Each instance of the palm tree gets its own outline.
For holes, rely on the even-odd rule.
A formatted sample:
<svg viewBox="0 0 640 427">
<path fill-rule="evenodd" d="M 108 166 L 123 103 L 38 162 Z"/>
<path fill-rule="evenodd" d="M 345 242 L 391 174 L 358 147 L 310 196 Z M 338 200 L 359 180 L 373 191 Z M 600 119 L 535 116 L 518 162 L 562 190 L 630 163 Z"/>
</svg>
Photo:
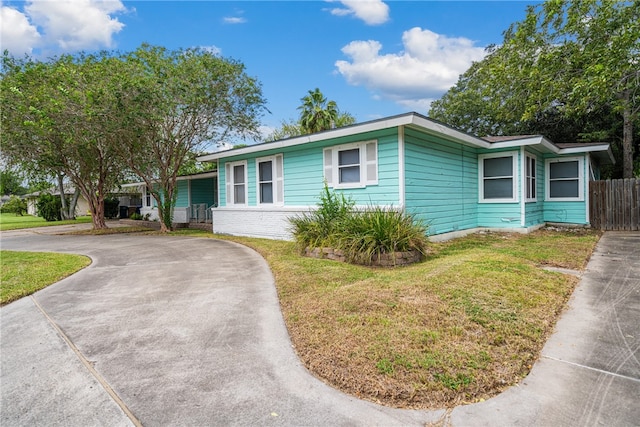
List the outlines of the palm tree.
<svg viewBox="0 0 640 427">
<path fill-rule="evenodd" d="M 313 91 L 309 90 L 307 95 L 300 100 L 304 103 L 297 110 L 301 110 L 300 119 L 300 124 L 304 133 L 312 133 L 330 129 L 336 127 L 336 122 L 340 115 L 337 105 L 335 101 L 328 101 L 318 88 Z"/>
</svg>

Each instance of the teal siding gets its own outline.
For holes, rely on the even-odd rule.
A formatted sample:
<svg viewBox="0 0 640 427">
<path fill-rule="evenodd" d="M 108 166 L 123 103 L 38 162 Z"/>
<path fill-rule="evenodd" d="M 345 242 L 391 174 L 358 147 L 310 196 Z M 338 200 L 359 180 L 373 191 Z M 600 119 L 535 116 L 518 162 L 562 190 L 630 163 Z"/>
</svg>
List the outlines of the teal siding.
<svg viewBox="0 0 640 427">
<path fill-rule="evenodd" d="M 369 185 L 364 188 L 346 189 L 335 190 L 338 193 L 342 193 L 350 197 L 359 205 L 368 205 L 372 204 L 385 205 L 399 205 L 399 195 L 397 133 L 395 129 L 384 132 L 378 132 L 360 135 L 349 138 L 342 138 L 316 145 L 312 148 L 296 147 L 296 151 L 284 151 L 284 171 L 285 205 L 290 206 L 311 206 L 317 204 L 324 185 L 323 156 L 324 148 L 345 144 L 364 141 L 377 140 L 378 160 L 378 185 Z"/>
<path fill-rule="evenodd" d="M 585 202 L 550 202 L 546 201 L 544 208 L 544 220 L 547 222 L 556 222 L 576 224 L 587 224 L 586 213 L 586 206 Z"/>
<path fill-rule="evenodd" d="M 215 205 L 216 200 L 215 196 L 216 190 L 216 180 L 213 176 L 208 178 L 196 179 L 191 180 L 191 204 L 201 204 L 205 203 L 209 206 Z"/>
<path fill-rule="evenodd" d="M 219 169 L 220 206 L 226 206 L 226 190 L 225 163 L 247 160 L 248 188 L 248 206 L 257 206 L 256 187 L 256 159 L 283 153 L 284 183 L 284 206 L 313 206 L 317 204 L 324 185 L 323 164 L 323 152 L 324 148 L 345 144 L 373 140 L 377 140 L 378 146 L 378 185 L 369 185 L 364 188 L 337 190 L 352 198 L 359 205 L 379 204 L 388 205 L 399 205 L 399 188 L 398 173 L 397 129 L 374 132 L 336 139 L 319 143 L 313 143 L 276 150 L 269 150 L 249 156 L 237 156 L 226 159 L 221 159 Z"/>
<path fill-rule="evenodd" d="M 521 226 L 521 220 L 520 203 L 480 203 L 478 210 L 478 226 L 483 227 L 510 228 L 516 228 Z"/>
<path fill-rule="evenodd" d="M 521 227 L 521 206 L 520 202 L 523 200 L 522 187 L 524 176 L 522 168 L 522 154 L 519 149 L 509 148 L 502 150 L 480 150 L 479 154 L 491 154 L 503 152 L 517 152 L 516 157 L 516 170 L 513 177 L 517 179 L 516 192 L 517 198 L 517 202 L 499 203 L 478 203 L 477 226 L 482 227 L 509 228 L 516 228 Z M 479 193 L 480 178 L 476 172 L 476 186 Z M 479 200 L 479 196 L 475 200 Z"/>
<path fill-rule="evenodd" d="M 557 222 L 573 224 L 580 224 L 585 225 L 589 223 L 587 218 L 588 212 L 589 172 L 589 157 L 585 155 L 572 155 L 570 156 L 546 156 L 545 159 L 566 157 L 577 158 L 582 158 L 583 189 L 582 196 L 583 200 L 579 201 L 550 201 L 545 198 L 544 205 L 544 222 Z M 545 190 L 546 188 L 546 177 L 545 175 Z"/>
<path fill-rule="evenodd" d="M 429 234 L 437 234 L 477 227 L 477 203 L 478 197 L 477 174 L 477 155 L 474 149 L 446 141 L 436 137 L 420 133 L 406 128 L 405 137 L 405 203 L 407 211 L 429 224 Z"/>
<path fill-rule="evenodd" d="M 189 207 L 189 185 L 188 181 L 184 180 L 180 180 L 176 182 L 176 192 L 177 194 L 175 207 Z"/>
</svg>

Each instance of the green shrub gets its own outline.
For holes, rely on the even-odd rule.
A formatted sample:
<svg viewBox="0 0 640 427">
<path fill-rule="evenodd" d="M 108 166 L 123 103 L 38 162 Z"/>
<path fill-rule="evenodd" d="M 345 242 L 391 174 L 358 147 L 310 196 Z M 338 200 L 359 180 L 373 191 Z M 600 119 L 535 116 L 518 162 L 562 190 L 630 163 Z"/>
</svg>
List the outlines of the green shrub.
<svg viewBox="0 0 640 427">
<path fill-rule="evenodd" d="M 317 209 L 296 217 L 288 219 L 292 225 L 292 233 L 297 243 L 301 250 L 307 247 L 331 247 L 338 228 L 343 219 L 349 215 L 355 205 L 354 201 L 343 194 L 338 194 L 331 192 L 325 182 L 324 188 L 321 194 Z"/>
<path fill-rule="evenodd" d="M 27 211 L 27 205 L 26 201 L 15 195 L 12 195 L 8 201 L 3 204 L 0 208 L 0 212 L 5 213 L 13 213 L 17 216 L 23 216 Z"/>
<path fill-rule="evenodd" d="M 142 220 L 143 218 L 143 217 L 140 213 L 134 212 L 129 217 L 130 219 L 135 220 Z"/>
<path fill-rule="evenodd" d="M 40 195 L 38 199 L 37 204 L 38 215 L 45 219 L 47 221 L 59 221 L 62 219 L 61 212 L 62 206 L 60 197 L 45 193 Z"/>
<path fill-rule="evenodd" d="M 289 219 L 292 226 L 292 233 L 301 252 L 308 248 L 320 248 L 329 247 L 341 250 L 348 261 L 360 264 L 371 264 L 383 254 L 417 251 L 424 255 L 427 251 L 428 241 L 426 234 L 428 227 L 420 221 L 415 220 L 411 214 L 388 207 L 371 206 L 363 210 L 355 210 L 353 201 L 342 194 L 338 195 L 331 192 L 325 184 L 317 209 Z"/>
<path fill-rule="evenodd" d="M 119 200 L 116 198 L 105 198 L 104 201 L 104 212 L 105 218 L 116 218 L 119 214 L 118 205 L 119 207 Z"/>
<path fill-rule="evenodd" d="M 356 211 L 344 218 L 339 229 L 336 234 L 337 248 L 342 251 L 347 260 L 361 264 L 370 264 L 381 255 L 402 252 L 418 251 L 425 256 L 427 250 L 428 240 L 426 236 L 427 228 L 422 222 L 414 220 L 413 216 L 403 211 L 396 210 L 390 207 L 371 206 L 362 211 Z"/>
</svg>

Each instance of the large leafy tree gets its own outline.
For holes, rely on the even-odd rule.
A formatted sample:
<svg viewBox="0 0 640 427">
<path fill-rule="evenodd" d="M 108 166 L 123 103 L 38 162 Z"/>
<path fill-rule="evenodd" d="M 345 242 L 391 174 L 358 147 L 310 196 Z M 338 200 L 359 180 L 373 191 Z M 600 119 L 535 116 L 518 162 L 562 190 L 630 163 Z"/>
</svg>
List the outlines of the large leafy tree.
<svg viewBox="0 0 640 427">
<path fill-rule="evenodd" d="M 203 152 L 214 144 L 227 140 L 229 136 L 257 136 L 259 122 L 265 103 L 259 82 L 246 74 L 244 65 L 239 62 L 221 57 L 203 49 L 193 49 L 170 51 L 161 47 L 144 45 L 123 58 L 127 70 L 121 90 L 116 94 L 121 109 L 125 112 L 120 123 L 120 141 L 118 145 L 120 157 L 136 175 L 145 182 L 157 202 L 162 231 L 172 230 L 172 211 L 175 205 L 177 176 L 195 153 Z"/>
<path fill-rule="evenodd" d="M 23 179 L 21 175 L 16 171 L 9 168 L 3 168 L 0 172 L 0 195 L 23 195 L 27 193 L 27 189 L 22 185 Z"/>
<path fill-rule="evenodd" d="M 63 177 L 70 179 L 76 189 L 75 201 L 80 193 L 87 199 L 95 230 L 106 228 L 104 213 L 104 198 L 118 183 L 123 169 L 113 149 L 116 139 L 119 110 L 114 102 L 115 88 L 120 84 L 117 72 L 117 60 L 106 53 L 95 55 L 62 56 L 46 62 L 34 61 L 30 59 L 18 60 L 4 55 L 2 82 L 2 154 L 15 164 L 19 164 L 25 169 L 58 178 L 63 209 L 68 214 L 74 210 L 73 203 L 67 207 L 62 187 Z"/>
<path fill-rule="evenodd" d="M 347 126 L 355 123 L 355 118 L 347 112 L 341 112 L 338 107 L 336 102 L 328 99 L 323 95 L 318 87 L 314 90 L 309 90 L 307 95 L 301 99 L 302 103 L 298 108 L 300 115 L 298 121 L 283 121 L 280 128 L 277 129 L 267 137 L 267 140 L 272 141 L 318 132 L 325 130 Z"/>
<path fill-rule="evenodd" d="M 472 66 L 442 99 L 433 103 L 430 115 L 465 130 L 480 134 L 528 132 L 558 132 L 561 137 L 576 140 L 596 140 L 604 138 L 615 143 L 619 134 L 623 177 L 633 176 L 634 130 L 638 126 L 640 107 L 640 1 L 618 2 L 550 0 L 542 4 L 529 7 L 525 20 L 514 24 L 506 31 L 503 44 L 489 49 L 489 54 L 484 60 Z"/>
</svg>

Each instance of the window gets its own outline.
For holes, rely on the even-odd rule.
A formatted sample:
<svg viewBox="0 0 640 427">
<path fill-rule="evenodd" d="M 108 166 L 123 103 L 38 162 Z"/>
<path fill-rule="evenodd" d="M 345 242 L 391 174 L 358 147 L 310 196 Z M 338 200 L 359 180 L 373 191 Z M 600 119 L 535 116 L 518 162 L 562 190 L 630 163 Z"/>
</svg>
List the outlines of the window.
<svg viewBox="0 0 640 427">
<path fill-rule="evenodd" d="M 145 187 L 144 195 L 145 199 L 144 197 L 145 204 L 144 202 L 144 207 L 152 207 L 153 198 L 150 190 L 149 187 Z"/>
<path fill-rule="evenodd" d="M 550 159 L 546 161 L 547 177 L 547 199 L 555 201 L 572 201 L 583 200 L 583 187 L 582 158 L 568 158 L 566 159 Z"/>
<path fill-rule="evenodd" d="M 500 203 L 505 202 L 517 202 L 517 176 L 515 173 L 517 166 L 516 162 L 517 154 L 510 151 L 510 153 L 503 153 L 487 155 L 481 155 L 479 158 L 480 162 L 479 166 L 480 184 L 480 201 Z"/>
<path fill-rule="evenodd" d="M 328 148 L 324 150 L 324 177 L 329 187 L 340 188 L 361 188 L 370 185 L 374 185 L 378 183 L 377 174 L 377 141 L 367 141 L 358 143 Z"/>
<path fill-rule="evenodd" d="M 225 165 L 227 205 L 240 204 L 246 204 L 247 195 L 246 176 L 246 161 L 241 162 L 229 163 Z"/>
<path fill-rule="evenodd" d="M 283 155 L 272 156 L 272 157 L 256 159 L 258 199 L 258 204 L 283 204 Z"/>
<path fill-rule="evenodd" d="M 526 180 L 526 201 L 536 201 L 537 197 L 536 184 L 537 186 L 536 174 L 537 176 L 536 165 L 536 159 L 534 156 L 527 154 L 526 157 L 525 178 Z"/>
</svg>

